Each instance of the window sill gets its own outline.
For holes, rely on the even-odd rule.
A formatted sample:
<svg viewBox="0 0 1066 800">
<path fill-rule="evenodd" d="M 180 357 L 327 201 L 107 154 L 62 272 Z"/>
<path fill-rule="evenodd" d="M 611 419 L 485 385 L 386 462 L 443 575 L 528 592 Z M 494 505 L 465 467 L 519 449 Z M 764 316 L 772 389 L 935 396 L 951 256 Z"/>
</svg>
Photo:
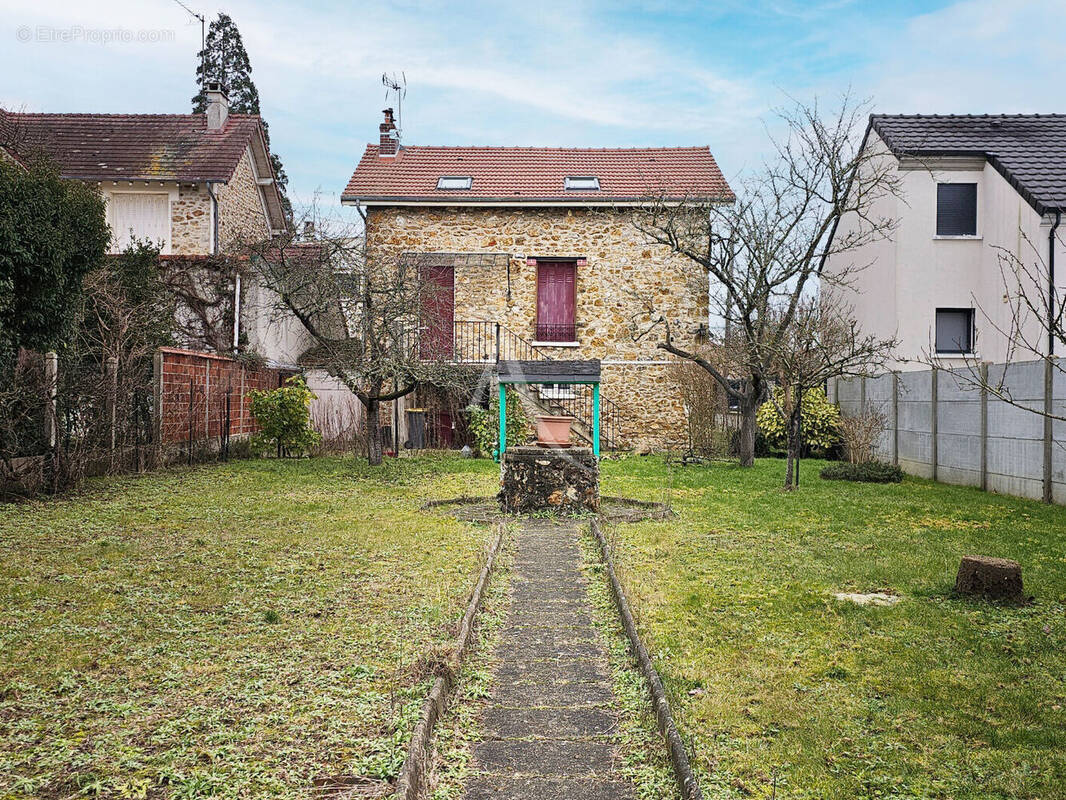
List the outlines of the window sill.
<svg viewBox="0 0 1066 800">
<path fill-rule="evenodd" d="M 548 341 L 534 340 L 531 344 L 536 347 L 548 347 L 571 348 L 575 348 L 580 346 L 580 342 L 576 341 Z"/>
<path fill-rule="evenodd" d="M 933 240 L 972 241 L 980 241 L 984 238 L 980 235 L 933 235 Z"/>
<path fill-rule="evenodd" d="M 948 351 L 937 351 L 933 354 L 937 357 L 942 358 L 972 359 L 977 357 L 977 353 L 972 351 L 968 352 Z"/>
</svg>

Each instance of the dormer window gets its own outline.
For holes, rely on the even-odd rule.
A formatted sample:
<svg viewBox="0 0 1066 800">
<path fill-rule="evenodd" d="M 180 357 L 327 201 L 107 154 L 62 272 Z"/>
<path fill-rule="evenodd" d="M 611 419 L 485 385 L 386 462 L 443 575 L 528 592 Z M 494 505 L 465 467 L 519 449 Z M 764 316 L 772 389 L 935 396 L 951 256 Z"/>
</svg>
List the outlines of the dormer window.
<svg viewBox="0 0 1066 800">
<path fill-rule="evenodd" d="M 598 177 L 592 176 L 567 176 L 564 180 L 564 189 L 570 191 L 598 191 L 600 186 Z"/>
<path fill-rule="evenodd" d="M 441 190 L 468 190 L 472 188 L 472 177 L 468 176 L 441 176 L 438 180 L 436 189 Z"/>
</svg>

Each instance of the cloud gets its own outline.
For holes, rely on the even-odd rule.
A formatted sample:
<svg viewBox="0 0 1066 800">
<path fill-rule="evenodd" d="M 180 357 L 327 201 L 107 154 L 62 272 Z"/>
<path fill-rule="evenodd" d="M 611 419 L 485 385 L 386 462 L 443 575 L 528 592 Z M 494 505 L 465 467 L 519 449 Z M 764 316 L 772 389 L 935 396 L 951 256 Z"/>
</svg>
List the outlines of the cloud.
<svg viewBox="0 0 1066 800">
<path fill-rule="evenodd" d="M 759 162 L 767 151 L 763 123 L 787 96 L 835 98 L 850 85 L 857 96 L 873 96 L 880 110 L 937 112 L 1050 111 L 1063 108 L 1064 91 L 1057 80 L 1064 2 L 969 0 L 915 12 L 911 4 L 859 4 L 847 0 L 742 2 L 585 1 L 440 3 L 410 1 L 334 3 L 296 10 L 289 3 L 234 0 L 225 9 L 237 22 L 250 55 L 274 147 L 284 159 L 294 193 L 307 198 L 318 188 L 335 193 L 343 187 L 366 142 L 374 139 L 385 99 L 380 73 L 405 70 L 409 85 L 403 118 L 407 142 L 451 144 L 552 144 L 597 146 L 709 144 L 729 177 Z M 11 42 L 0 48 L 0 103 L 48 111 L 179 112 L 189 109 L 200 29 L 174 2 L 90 2 L 73 6 L 60 0 L 0 0 L 0 14 Z M 39 25 L 173 29 L 173 41 L 155 44 L 15 43 L 18 25 Z"/>
</svg>

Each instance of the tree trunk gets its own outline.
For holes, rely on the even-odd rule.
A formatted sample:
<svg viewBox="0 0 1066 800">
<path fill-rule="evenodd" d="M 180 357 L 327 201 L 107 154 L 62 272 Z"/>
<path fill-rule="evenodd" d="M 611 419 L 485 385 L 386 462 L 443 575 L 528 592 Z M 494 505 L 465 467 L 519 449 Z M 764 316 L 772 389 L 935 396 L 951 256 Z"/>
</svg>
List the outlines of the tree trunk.
<svg viewBox="0 0 1066 800">
<path fill-rule="evenodd" d="M 750 467 L 754 465 L 755 449 L 755 439 L 757 427 L 756 414 L 758 407 L 758 401 L 754 392 L 750 392 L 748 396 L 741 400 L 739 406 L 741 418 L 738 441 L 738 452 L 741 467 Z"/>
<path fill-rule="evenodd" d="M 801 408 L 798 402 L 790 413 L 787 423 L 787 461 L 784 488 L 788 490 L 794 490 L 798 485 L 798 471 L 800 452 L 802 447 L 801 424 Z"/>
<path fill-rule="evenodd" d="M 379 401 L 371 398 L 366 405 L 366 421 L 368 449 L 368 463 L 372 466 L 380 466 L 383 459 L 383 452 L 379 414 Z"/>
</svg>

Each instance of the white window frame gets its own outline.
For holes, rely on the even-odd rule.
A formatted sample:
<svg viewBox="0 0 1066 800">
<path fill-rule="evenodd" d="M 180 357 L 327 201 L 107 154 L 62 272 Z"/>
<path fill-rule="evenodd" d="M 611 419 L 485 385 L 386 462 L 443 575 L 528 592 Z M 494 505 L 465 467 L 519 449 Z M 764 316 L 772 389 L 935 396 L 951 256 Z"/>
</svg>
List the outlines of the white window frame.
<svg viewBox="0 0 1066 800">
<path fill-rule="evenodd" d="M 977 241 L 982 239 L 981 212 L 983 205 L 983 197 L 982 180 L 974 178 L 951 180 L 944 180 L 937 178 L 933 182 L 932 226 L 933 240 Z M 975 234 L 937 234 L 938 199 L 938 187 L 942 184 L 972 184 L 976 186 L 975 193 Z"/>
<path fill-rule="evenodd" d="M 551 385 L 541 384 L 539 388 L 539 394 L 542 398 L 551 400 L 574 399 L 576 395 L 572 384 L 562 383 L 556 383 Z"/>
<path fill-rule="evenodd" d="M 443 175 L 438 178 L 436 189 L 443 191 L 468 191 L 472 189 L 473 177 L 471 176 L 447 175 Z M 463 185 L 442 185 L 446 182 L 463 182 Z"/>
<path fill-rule="evenodd" d="M 579 176 L 566 176 L 564 179 L 564 190 L 569 191 L 599 191 L 601 188 L 598 176 L 587 175 Z M 579 182 L 590 182 L 595 185 L 579 185 Z"/>
</svg>

